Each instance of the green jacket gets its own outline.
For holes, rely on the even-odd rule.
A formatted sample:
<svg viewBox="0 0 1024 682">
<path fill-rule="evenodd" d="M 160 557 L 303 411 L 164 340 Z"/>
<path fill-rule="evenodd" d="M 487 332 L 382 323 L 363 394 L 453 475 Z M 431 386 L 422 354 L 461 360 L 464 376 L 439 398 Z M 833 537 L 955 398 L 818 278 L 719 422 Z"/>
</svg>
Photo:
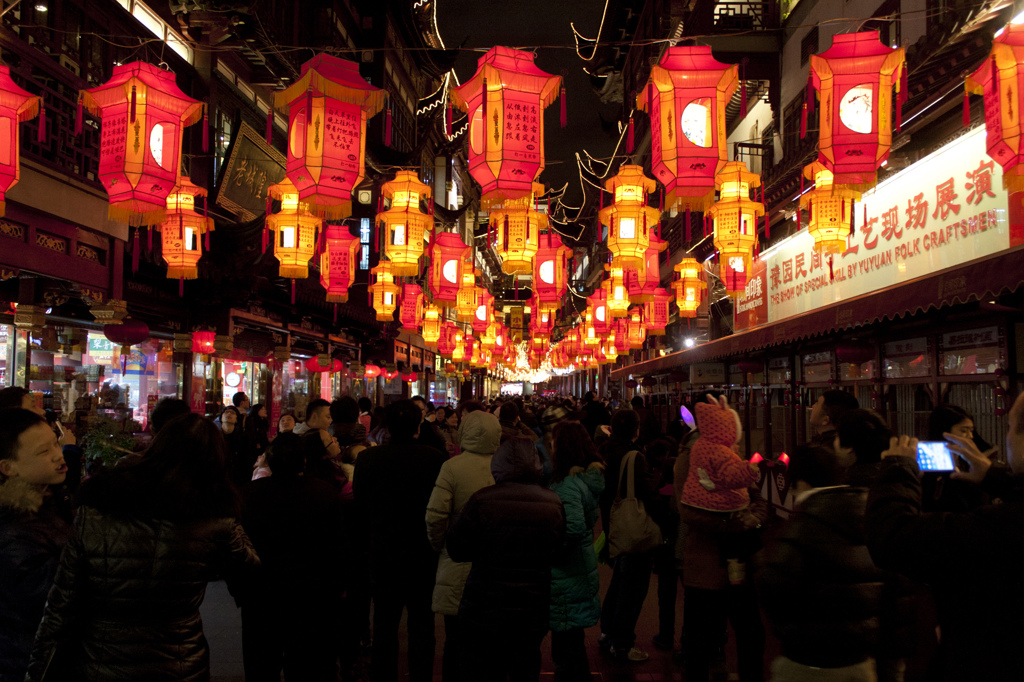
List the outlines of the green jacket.
<svg viewBox="0 0 1024 682">
<path fill-rule="evenodd" d="M 550 486 L 562 501 L 567 521 L 565 546 L 552 568 L 552 580 L 550 614 L 550 627 L 552 631 L 563 631 L 592 626 L 599 621 L 601 609 L 599 590 L 598 560 L 593 545 L 593 528 L 600 514 L 598 500 L 604 488 L 604 465 L 594 462 L 586 470 L 575 468 L 568 477 Z"/>
</svg>

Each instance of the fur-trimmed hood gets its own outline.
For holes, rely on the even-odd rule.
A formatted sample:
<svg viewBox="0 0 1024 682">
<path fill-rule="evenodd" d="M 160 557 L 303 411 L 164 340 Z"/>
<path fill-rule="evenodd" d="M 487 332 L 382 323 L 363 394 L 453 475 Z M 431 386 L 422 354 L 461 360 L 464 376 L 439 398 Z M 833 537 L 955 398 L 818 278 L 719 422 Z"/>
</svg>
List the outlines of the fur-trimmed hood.
<svg viewBox="0 0 1024 682">
<path fill-rule="evenodd" d="M 18 477 L 15 477 L 0 481 L 0 507 L 24 513 L 37 513 L 42 506 L 47 496 L 48 486 L 31 484 Z"/>
</svg>

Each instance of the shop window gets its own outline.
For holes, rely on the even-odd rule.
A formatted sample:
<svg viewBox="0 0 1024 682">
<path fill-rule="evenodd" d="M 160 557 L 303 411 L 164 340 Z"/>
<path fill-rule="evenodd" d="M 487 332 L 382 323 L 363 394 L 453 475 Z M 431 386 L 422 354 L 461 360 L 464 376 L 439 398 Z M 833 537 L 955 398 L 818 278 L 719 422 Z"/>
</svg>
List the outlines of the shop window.
<svg viewBox="0 0 1024 682">
<path fill-rule="evenodd" d="M 1002 340 L 999 327 L 987 327 L 943 334 L 940 355 L 940 373 L 945 376 L 958 375 L 991 374 L 1000 368 Z"/>
<path fill-rule="evenodd" d="M 839 363 L 839 373 L 841 381 L 855 381 L 870 380 L 877 377 L 877 367 L 874 360 L 860 364 L 852 363 Z"/>
<path fill-rule="evenodd" d="M 921 337 L 886 343 L 883 348 L 884 378 L 888 379 L 901 378 L 926 377 L 931 376 L 932 370 L 927 338 Z"/>
<path fill-rule="evenodd" d="M 369 257 L 371 233 L 371 223 L 370 218 L 365 217 L 360 219 L 360 254 L 359 269 L 364 270 L 369 270 Z"/>
<path fill-rule="evenodd" d="M 768 374 L 768 383 L 772 385 L 787 384 L 791 383 L 792 374 L 790 366 L 790 362 L 788 358 L 769 359 Z"/>
<path fill-rule="evenodd" d="M 823 383 L 829 381 L 832 377 L 832 357 L 830 352 L 823 352 L 804 355 L 802 363 L 804 383 Z"/>
</svg>

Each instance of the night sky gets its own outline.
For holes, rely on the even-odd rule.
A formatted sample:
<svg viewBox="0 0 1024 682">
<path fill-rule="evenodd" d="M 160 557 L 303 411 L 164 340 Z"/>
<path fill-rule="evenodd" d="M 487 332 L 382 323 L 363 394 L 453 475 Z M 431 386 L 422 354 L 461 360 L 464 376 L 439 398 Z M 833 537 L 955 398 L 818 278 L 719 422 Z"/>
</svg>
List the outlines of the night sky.
<svg viewBox="0 0 1024 682">
<path fill-rule="evenodd" d="M 544 71 L 556 75 L 566 71 L 568 128 L 562 129 L 559 124 L 559 101 L 554 102 L 546 111 L 545 126 L 546 166 L 539 180 L 553 189 L 568 183 L 566 203 L 576 207 L 582 199 L 575 153 L 585 149 L 597 159 L 612 155 L 617 137 L 602 129 L 600 115 L 607 121 L 616 120 L 620 110 L 619 105 L 602 105 L 583 69 L 587 64 L 577 56 L 571 22 L 584 37 L 592 38 L 596 36 L 605 4 L 605 0 L 518 0 L 508 3 L 491 3 L 478 0 L 437 0 L 437 22 L 442 38 L 449 49 L 463 46 L 455 69 L 461 83 L 469 79 L 475 74 L 478 59 L 490 46 L 499 45 L 521 49 L 537 46 L 535 64 Z M 608 41 L 611 29 L 606 24 L 604 39 Z"/>
</svg>

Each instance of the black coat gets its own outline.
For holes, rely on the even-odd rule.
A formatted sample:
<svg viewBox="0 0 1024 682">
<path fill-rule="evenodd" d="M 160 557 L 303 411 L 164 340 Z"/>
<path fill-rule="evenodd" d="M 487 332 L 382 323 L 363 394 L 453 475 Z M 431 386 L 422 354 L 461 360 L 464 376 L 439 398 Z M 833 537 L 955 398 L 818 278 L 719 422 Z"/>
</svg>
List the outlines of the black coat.
<svg viewBox="0 0 1024 682">
<path fill-rule="evenodd" d="M 908 458 L 894 457 L 884 459 L 881 477 L 869 494 L 866 521 L 868 544 L 875 564 L 932 585 L 942 634 L 934 680 L 984 680 L 994 682 L 1024 679 L 1024 658 L 1018 648 L 1024 639 L 1024 584 L 1019 575 L 1024 562 L 1024 475 L 1005 479 L 1006 491 L 992 491 L 1004 500 L 1003 504 L 982 507 L 967 513 L 921 513 L 921 489 L 916 462 Z M 990 471 L 986 485 L 998 485 L 1000 472 Z"/>
<path fill-rule="evenodd" d="M 369 538 L 372 574 L 375 580 L 395 579 L 418 567 L 435 572 L 438 555 L 431 547 L 427 536 L 425 522 L 426 508 L 442 465 L 449 459 L 444 452 L 422 445 L 416 439 L 392 440 L 386 445 L 366 449 L 357 457 L 353 479 L 353 490 L 357 513 Z"/>
<path fill-rule="evenodd" d="M 872 561 L 866 545 L 864 530 L 864 511 L 867 495 L 866 489 L 843 486 L 815 491 L 800 506 L 783 527 L 759 576 L 760 593 L 765 610 L 780 641 L 783 655 L 801 664 L 824 668 L 836 668 L 859 663 L 874 654 L 883 607 L 884 576 Z"/>
<path fill-rule="evenodd" d="M 622 481 L 621 492 L 619 476 L 623 457 L 633 450 L 639 452 L 634 460 L 634 491 L 637 499 L 644 503 L 645 510 L 663 529 L 669 527 L 671 521 L 666 512 L 655 487 L 653 477 L 646 458 L 641 449 L 632 441 L 625 441 L 614 438 L 610 438 L 600 446 L 600 452 L 605 462 L 605 486 L 600 498 L 600 506 L 603 525 L 606 535 L 610 527 L 610 511 L 617 494 L 626 495 L 626 483 Z"/>
<path fill-rule="evenodd" d="M 21 682 L 28 667 L 30 651 L 59 562 L 61 551 L 71 532 L 71 527 L 60 517 L 53 497 L 44 501 L 42 489 L 20 483 L 17 479 L 10 479 L 0 484 L 0 682 Z"/>
<path fill-rule="evenodd" d="M 540 485 L 541 465 L 533 444 L 525 439 L 511 439 L 501 446 L 493 457 L 491 466 L 496 485 L 483 487 L 471 496 L 447 537 L 447 550 L 452 559 L 459 562 L 473 562 L 458 613 L 469 625 L 526 633 L 542 634 L 548 629 L 551 585 L 551 567 L 565 539 L 566 517 L 558 494 Z"/>
<path fill-rule="evenodd" d="M 28 681 L 40 680 L 49 660 L 54 663 L 46 679 L 82 682 L 128 680 L 200 681 L 209 679 L 209 649 L 203 632 L 199 609 L 208 582 L 222 576 L 232 588 L 249 581 L 259 561 L 241 526 L 232 518 L 219 518 L 187 523 L 103 513 L 90 506 L 81 506 L 70 539 L 66 544 L 33 649 Z"/>
</svg>

